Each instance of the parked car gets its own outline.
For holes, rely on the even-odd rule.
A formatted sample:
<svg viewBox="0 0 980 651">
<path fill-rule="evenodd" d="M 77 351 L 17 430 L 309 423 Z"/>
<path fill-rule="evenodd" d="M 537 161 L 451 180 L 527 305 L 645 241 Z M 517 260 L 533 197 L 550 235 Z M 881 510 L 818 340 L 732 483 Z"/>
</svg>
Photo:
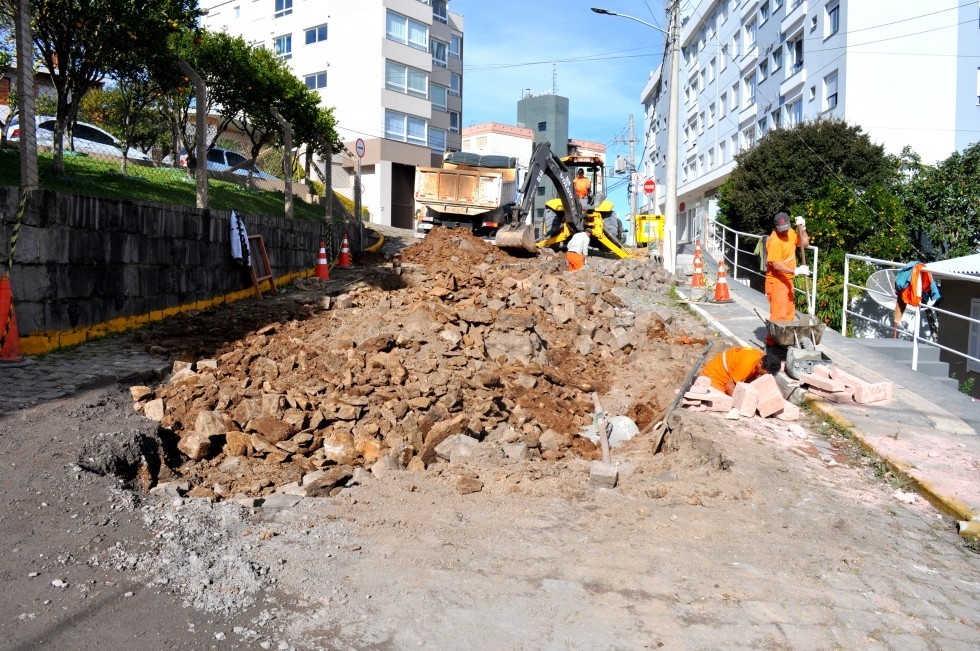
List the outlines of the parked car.
<svg viewBox="0 0 980 651">
<path fill-rule="evenodd" d="M 238 152 L 218 147 L 214 147 L 207 152 L 207 168 L 212 171 L 224 172 L 233 167 L 249 160 Z M 279 178 L 254 167 L 253 178 L 280 182 Z M 182 167 L 187 167 L 187 154 L 182 146 L 178 164 Z M 246 165 L 235 170 L 231 173 L 242 176 L 248 176 L 250 166 Z M 168 164 L 172 157 L 168 156 L 162 160 Z"/>
<path fill-rule="evenodd" d="M 97 156 L 101 155 L 122 158 L 123 154 L 122 145 L 115 137 L 101 128 L 85 122 L 76 122 L 73 134 L 74 151 Z M 38 145 L 52 147 L 54 143 L 55 118 L 50 116 L 36 116 L 36 137 Z M 13 117 L 7 126 L 8 140 L 12 142 L 18 142 L 20 138 L 19 117 Z M 127 159 L 135 161 L 150 161 L 150 157 L 137 149 L 130 147 L 127 151 Z M 63 143 L 67 150 L 70 141 L 66 137 Z"/>
</svg>

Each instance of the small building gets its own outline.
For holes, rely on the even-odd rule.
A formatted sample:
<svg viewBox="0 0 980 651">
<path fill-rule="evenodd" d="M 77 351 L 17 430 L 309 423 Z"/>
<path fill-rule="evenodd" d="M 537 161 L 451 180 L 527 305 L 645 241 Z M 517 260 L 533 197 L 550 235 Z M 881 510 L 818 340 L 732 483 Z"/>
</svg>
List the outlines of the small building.
<svg viewBox="0 0 980 651">
<path fill-rule="evenodd" d="M 980 253 L 931 263 L 925 266 L 940 283 L 941 299 L 938 305 L 944 311 L 938 313 L 938 343 L 942 346 L 980 359 L 980 323 L 971 322 L 964 317 L 980 322 Z M 973 377 L 973 397 L 980 397 L 980 363 L 942 349 L 939 358 L 949 364 L 950 376 L 958 380 L 961 385 Z M 959 315 L 953 317 L 943 312 Z"/>
</svg>

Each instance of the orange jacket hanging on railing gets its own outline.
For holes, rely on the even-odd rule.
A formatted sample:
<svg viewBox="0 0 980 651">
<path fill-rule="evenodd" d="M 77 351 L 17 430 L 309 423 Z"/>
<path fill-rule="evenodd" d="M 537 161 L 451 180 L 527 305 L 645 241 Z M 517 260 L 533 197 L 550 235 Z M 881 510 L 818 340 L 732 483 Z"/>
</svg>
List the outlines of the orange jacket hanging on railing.
<svg viewBox="0 0 980 651">
<path fill-rule="evenodd" d="M 902 304 L 915 307 L 921 304 L 923 297 L 934 303 L 940 296 L 931 274 L 925 267 L 925 263 L 913 262 L 902 268 L 896 276 L 895 287 Z"/>
</svg>

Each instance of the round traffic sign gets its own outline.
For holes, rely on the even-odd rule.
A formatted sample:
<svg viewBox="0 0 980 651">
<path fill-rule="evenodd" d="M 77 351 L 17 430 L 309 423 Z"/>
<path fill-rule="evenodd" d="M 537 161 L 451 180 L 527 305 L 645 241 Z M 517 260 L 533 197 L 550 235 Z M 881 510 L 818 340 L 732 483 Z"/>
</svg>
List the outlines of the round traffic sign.
<svg viewBox="0 0 980 651">
<path fill-rule="evenodd" d="M 359 138 L 356 141 L 356 153 L 359 158 L 363 158 L 365 154 L 365 143 L 363 139 Z"/>
<path fill-rule="evenodd" d="M 645 193 L 649 195 L 654 193 L 656 189 L 656 184 L 654 179 L 647 179 L 643 184 L 643 189 Z"/>
</svg>

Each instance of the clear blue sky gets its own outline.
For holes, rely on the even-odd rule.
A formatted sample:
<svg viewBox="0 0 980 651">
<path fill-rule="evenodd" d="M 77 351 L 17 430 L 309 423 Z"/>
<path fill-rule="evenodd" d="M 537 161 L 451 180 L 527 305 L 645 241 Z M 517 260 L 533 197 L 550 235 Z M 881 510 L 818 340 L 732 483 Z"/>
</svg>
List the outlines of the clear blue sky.
<svg viewBox="0 0 980 651">
<path fill-rule="evenodd" d="M 464 87 L 463 126 L 493 121 L 508 124 L 517 123 L 517 103 L 526 89 L 537 95 L 553 91 L 553 73 L 557 70 L 557 95 L 569 98 L 570 114 L 569 137 L 606 144 L 610 170 L 617 155 L 629 156 L 629 137 L 629 115 L 633 114 L 635 134 L 635 159 L 638 164 L 642 153 L 643 109 L 639 97 L 649 75 L 662 62 L 664 35 L 648 26 L 626 18 L 595 14 L 590 7 L 600 7 L 628 15 L 663 28 L 667 25 L 662 0 L 449 0 L 449 11 L 464 16 Z M 621 218 L 629 213 L 625 183 L 610 193 Z M 609 181 L 610 188 L 619 184 Z"/>
</svg>

